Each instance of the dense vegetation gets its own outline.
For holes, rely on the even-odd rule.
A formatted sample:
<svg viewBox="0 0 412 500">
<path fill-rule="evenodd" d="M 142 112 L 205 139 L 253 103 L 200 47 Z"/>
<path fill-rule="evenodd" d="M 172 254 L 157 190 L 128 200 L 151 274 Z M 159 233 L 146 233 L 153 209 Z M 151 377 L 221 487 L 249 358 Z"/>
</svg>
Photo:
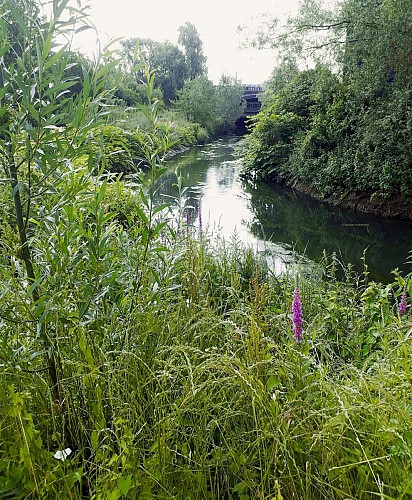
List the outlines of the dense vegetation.
<svg viewBox="0 0 412 500">
<path fill-rule="evenodd" d="M 203 44 L 195 27 L 189 22 L 179 28 L 179 47 L 169 42 L 157 42 L 151 39 L 131 38 L 123 41 L 121 54 L 122 62 L 122 78 L 117 80 L 115 94 L 120 102 L 133 107 L 146 103 L 145 91 L 146 77 L 146 67 L 150 67 L 156 74 L 154 85 L 154 95 L 163 102 L 166 108 L 161 116 L 162 120 L 173 125 L 177 133 L 176 144 L 192 145 L 215 135 L 233 132 L 238 118 L 242 116 L 244 106 L 242 102 L 243 88 L 238 80 L 223 74 L 217 86 L 207 77 L 206 58 L 203 53 Z M 185 136 L 188 125 L 195 141 L 190 142 L 189 138 Z M 182 128 L 184 137 L 178 136 Z"/>
<path fill-rule="evenodd" d="M 367 192 L 372 199 L 395 197 L 400 202 L 412 202 L 412 137 L 410 133 L 412 125 L 412 71 L 410 50 L 412 39 L 412 3 L 408 0 L 359 1 L 345 0 L 338 11 L 328 12 L 320 8 L 320 2 L 310 2 L 302 8 L 301 15 L 290 21 L 287 29 L 274 40 L 268 33 L 266 42 L 280 43 L 291 42 L 292 52 L 284 53 L 285 61 L 274 70 L 263 99 L 262 111 L 253 121 L 252 134 L 245 140 L 243 149 L 245 173 L 266 179 L 272 179 L 310 186 L 322 197 L 341 196 L 355 192 Z M 317 64 L 311 69 L 299 69 L 299 53 L 304 49 L 307 57 L 309 46 L 312 50 L 312 60 Z"/>
<path fill-rule="evenodd" d="M 88 139 L 90 148 L 99 159 L 99 164 L 106 172 L 128 173 L 147 165 L 144 152 L 138 138 L 140 133 L 151 133 L 151 119 L 147 112 L 147 105 L 156 107 L 156 120 L 167 131 L 168 144 L 163 154 L 203 143 L 212 137 L 233 132 L 238 118 L 242 116 L 244 106 L 242 102 L 243 88 L 238 80 L 222 74 L 219 84 L 215 85 L 207 77 L 206 58 L 203 53 L 203 45 L 195 27 L 189 22 L 179 28 L 179 47 L 169 42 L 159 42 L 149 39 L 134 38 L 122 40 L 122 50 L 115 51 L 107 50 L 99 60 L 93 62 L 80 53 L 67 51 L 65 68 L 62 74 L 70 83 L 64 91 L 64 96 L 75 100 L 82 96 L 84 87 L 99 70 L 101 65 L 107 65 L 107 72 L 99 91 L 104 98 L 102 103 L 109 111 L 105 116 L 105 125 L 92 133 Z M 152 138 L 155 142 L 161 140 L 156 133 Z M 148 87 L 150 87 L 150 103 L 148 99 Z"/>
<path fill-rule="evenodd" d="M 106 114 L 115 88 L 108 85 L 114 65 L 103 60 L 84 76 L 79 94 L 67 92 L 79 81 L 67 72 L 71 54 L 54 42 L 68 32 L 76 15 L 86 22 L 82 11 L 69 8 L 66 0 L 53 2 L 53 23 L 41 20 L 36 3 L 2 0 L 1 37 L 1 154 L 0 313 L 1 335 L 0 366 L 0 494 L 1 498 L 118 499 L 329 499 L 410 498 L 412 494 L 411 323 L 409 297 L 412 291 L 411 278 L 394 275 L 394 283 L 385 286 L 368 281 L 367 269 L 359 278 L 348 272 L 344 280 L 336 279 L 337 259 L 327 257 L 314 277 L 298 272 L 276 278 L 258 257 L 234 241 L 225 243 L 187 221 L 185 206 L 175 219 L 168 205 L 154 205 L 156 190 L 165 170 L 160 160 L 171 146 L 170 128 L 160 121 L 153 76 L 146 67 L 146 128 L 135 131 L 136 148 L 147 166 L 137 172 L 133 189 L 114 176 L 102 175 L 107 160 Z M 182 194 L 182 178 L 175 179 Z M 112 141 L 124 140 L 113 132 Z"/>
</svg>

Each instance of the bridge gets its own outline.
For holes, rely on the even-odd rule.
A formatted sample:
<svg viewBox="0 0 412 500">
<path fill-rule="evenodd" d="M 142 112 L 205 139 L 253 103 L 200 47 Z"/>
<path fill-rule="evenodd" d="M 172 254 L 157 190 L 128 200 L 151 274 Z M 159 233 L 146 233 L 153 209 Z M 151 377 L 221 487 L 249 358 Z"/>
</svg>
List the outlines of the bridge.
<svg viewBox="0 0 412 500">
<path fill-rule="evenodd" d="M 243 86 L 244 90 L 242 99 L 246 104 L 244 112 L 245 117 L 257 114 L 260 110 L 261 105 L 258 99 L 259 94 L 263 92 L 263 86 L 254 84 L 248 84 Z"/>
<path fill-rule="evenodd" d="M 245 105 L 243 116 L 239 118 L 236 122 L 236 126 L 235 133 L 241 135 L 248 133 L 247 123 L 249 117 L 257 114 L 260 110 L 261 104 L 258 98 L 259 94 L 264 90 L 262 85 L 252 84 L 243 85 L 243 92 L 242 101 Z"/>
</svg>

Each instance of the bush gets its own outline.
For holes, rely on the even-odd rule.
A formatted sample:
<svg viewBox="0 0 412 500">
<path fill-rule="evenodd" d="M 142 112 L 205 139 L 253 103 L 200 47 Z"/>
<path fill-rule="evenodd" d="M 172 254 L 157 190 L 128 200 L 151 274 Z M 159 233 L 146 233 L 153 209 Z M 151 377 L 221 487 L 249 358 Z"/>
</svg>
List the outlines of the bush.
<svg viewBox="0 0 412 500">
<path fill-rule="evenodd" d="M 88 147 L 91 155 L 93 156 L 95 165 L 107 172 L 122 173 L 129 173 L 135 171 L 141 151 L 137 140 L 132 133 L 126 131 L 119 127 L 112 125 L 106 125 L 95 131 L 89 140 Z"/>
<path fill-rule="evenodd" d="M 410 152 L 412 146 L 410 132 L 412 115 L 411 110 L 410 89 L 406 86 L 384 83 L 379 92 L 367 93 L 363 97 L 356 93 L 360 88 L 351 86 L 346 82 L 340 83 L 330 72 L 319 66 L 316 70 L 302 71 L 282 88 L 268 93 L 261 111 L 253 120 L 251 134 L 243 140 L 244 145 L 239 148 L 246 175 L 252 174 L 265 179 L 279 179 L 290 182 L 297 180 L 315 187 L 322 196 L 350 191 L 355 192 L 366 191 L 374 192 L 375 196 L 402 195 L 407 201 L 412 199 L 412 174 Z"/>
</svg>

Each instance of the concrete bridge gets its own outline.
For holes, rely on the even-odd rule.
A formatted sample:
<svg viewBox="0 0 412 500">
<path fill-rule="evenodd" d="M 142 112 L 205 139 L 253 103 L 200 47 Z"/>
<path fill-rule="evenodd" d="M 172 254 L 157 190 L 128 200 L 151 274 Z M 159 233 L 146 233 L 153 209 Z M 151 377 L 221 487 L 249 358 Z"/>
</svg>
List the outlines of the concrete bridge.
<svg viewBox="0 0 412 500">
<path fill-rule="evenodd" d="M 257 114 L 260 110 L 261 105 L 258 99 L 259 94 L 263 92 L 263 88 L 262 85 L 252 84 L 248 84 L 243 86 L 244 87 L 244 91 L 242 99 L 246 104 L 244 112 L 245 117 Z"/>
</svg>

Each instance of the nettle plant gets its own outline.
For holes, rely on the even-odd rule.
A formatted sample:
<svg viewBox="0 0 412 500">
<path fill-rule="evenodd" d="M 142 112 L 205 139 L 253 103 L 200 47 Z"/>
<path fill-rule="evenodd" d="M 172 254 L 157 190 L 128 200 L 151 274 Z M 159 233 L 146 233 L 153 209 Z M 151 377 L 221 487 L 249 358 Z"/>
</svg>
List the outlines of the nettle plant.
<svg viewBox="0 0 412 500">
<path fill-rule="evenodd" d="M 0 0 L 1 17 L 0 26 L 0 144 L 1 193 L 3 210 L 3 221 L 0 239 L 7 265 L 3 270 L 3 279 L 21 300 L 16 302 L 3 300 L 8 292 L 3 288 L 2 302 L 9 305 L 2 307 L 1 315 L 6 324 L 17 324 L 27 332 L 26 339 L 33 338 L 39 347 L 31 356 L 43 359 L 41 371 L 48 372 L 55 402 L 62 400 L 56 342 L 49 324 L 51 311 L 47 281 L 57 270 L 41 261 L 36 244 L 41 228 L 53 221 L 57 221 L 62 210 L 70 205 L 88 184 L 96 159 L 89 156 L 89 164 L 78 167 L 78 159 L 84 155 L 89 131 L 99 125 L 99 118 L 104 112 L 109 91 L 106 87 L 106 75 L 118 64 L 113 59 L 105 65 L 103 55 L 96 59 L 93 66 L 83 70 L 81 92 L 74 93 L 71 88 L 80 81 L 78 77 L 70 76 L 73 60 L 69 42 L 77 31 L 90 28 L 84 10 L 68 6 L 70 0 L 53 0 L 48 20 L 42 13 L 40 4 L 34 0 L 19 1 L 11 0 Z M 15 350 L 21 347 L 17 341 Z"/>
</svg>

